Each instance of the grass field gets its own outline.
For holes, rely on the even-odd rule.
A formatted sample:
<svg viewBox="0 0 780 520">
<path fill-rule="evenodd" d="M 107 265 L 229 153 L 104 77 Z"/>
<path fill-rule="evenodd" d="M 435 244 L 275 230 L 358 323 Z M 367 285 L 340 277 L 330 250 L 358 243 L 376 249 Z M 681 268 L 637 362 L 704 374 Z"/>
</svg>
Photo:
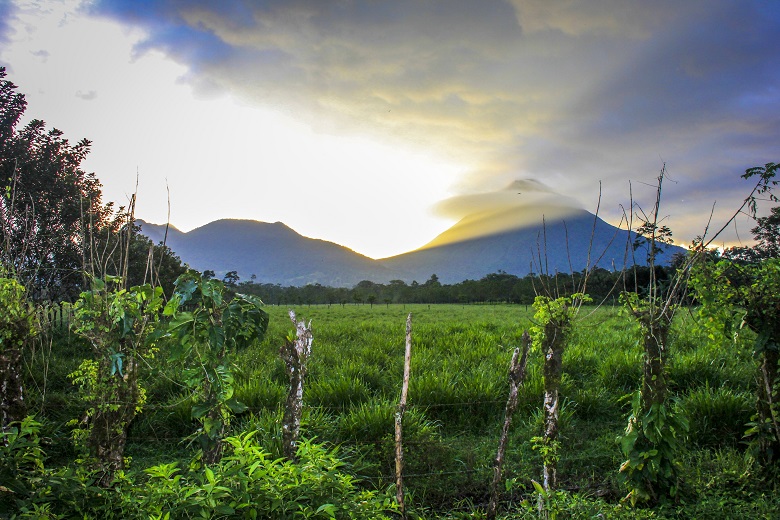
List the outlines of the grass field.
<svg viewBox="0 0 780 520">
<path fill-rule="evenodd" d="M 408 312 L 413 316 L 412 373 L 407 414 L 404 419 L 405 481 L 414 511 L 421 516 L 472 517 L 485 508 L 508 389 L 507 374 L 511 353 L 532 318 L 532 309 L 517 305 L 390 305 L 301 306 L 294 308 L 300 319 L 311 320 L 314 342 L 304 394 L 305 411 L 303 436 L 337 448 L 350 473 L 359 477 L 365 487 L 384 489 L 393 484 L 393 414 L 401 391 L 405 322 Z M 637 329 L 616 308 L 583 308 L 577 318 L 564 358 L 563 398 L 559 476 L 562 493 L 551 497 L 562 517 L 689 518 L 773 518 L 780 504 L 771 483 L 755 478 L 740 440 L 753 411 L 753 363 L 749 354 L 726 343 L 716 344 L 695 333 L 694 318 L 684 310 L 679 313 L 673 336 L 669 372 L 676 406 L 688 415 L 691 427 L 683 459 L 684 486 L 679 502 L 634 511 L 619 502 L 624 493 L 617 478 L 622 456 L 615 439 L 624 430 L 630 406 L 625 396 L 640 386 L 642 353 Z M 236 431 L 257 429 L 260 444 L 274 456 L 281 454 L 281 407 L 286 396 L 287 377 L 277 350 L 293 329 L 285 307 L 268 307 L 270 327 L 263 342 L 238 354 L 236 365 L 237 397 L 250 408 L 232 424 Z M 182 441 L 192 430 L 189 407 L 172 371 L 164 368 L 148 377 L 149 405 L 131 429 L 128 450 L 135 468 L 186 456 L 194 449 Z M 532 480 L 540 480 L 541 462 L 529 440 L 542 432 L 542 353 L 532 351 L 503 469 L 508 482 L 501 506 L 510 518 L 535 517 Z M 75 341 L 65 354 L 52 353 L 44 411 L 52 438 L 59 440 L 49 450 L 55 457 L 68 458 L 64 420 L 79 414 L 63 374 L 77 364 L 79 348 Z"/>
</svg>

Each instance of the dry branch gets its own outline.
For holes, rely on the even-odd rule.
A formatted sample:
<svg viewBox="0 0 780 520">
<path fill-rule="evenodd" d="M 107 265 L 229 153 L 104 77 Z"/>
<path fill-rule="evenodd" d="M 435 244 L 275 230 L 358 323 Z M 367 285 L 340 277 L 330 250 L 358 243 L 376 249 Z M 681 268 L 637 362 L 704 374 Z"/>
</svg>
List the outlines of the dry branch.
<svg viewBox="0 0 780 520">
<path fill-rule="evenodd" d="M 508 441 L 508 436 L 514 414 L 517 408 L 519 387 L 525 383 L 527 360 L 532 338 L 527 330 L 522 334 L 522 355 L 519 346 L 515 348 L 510 365 L 509 376 L 510 389 L 505 412 L 505 418 L 496 458 L 494 462 L 491 496 L 487 514 L 487 519 L 492 519 L 496 516 L 498 497 L 498 486 L 501 480 L 502 467 Z"/>
</svg>

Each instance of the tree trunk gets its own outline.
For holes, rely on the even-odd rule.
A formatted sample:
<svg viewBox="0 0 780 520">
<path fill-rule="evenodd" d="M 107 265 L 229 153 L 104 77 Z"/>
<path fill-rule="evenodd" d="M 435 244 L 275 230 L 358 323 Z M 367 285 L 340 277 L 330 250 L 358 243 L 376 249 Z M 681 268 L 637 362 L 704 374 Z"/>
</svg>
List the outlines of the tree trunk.
<svg viewBox="0 0 780 520">
<path fill-rule="evenodd" d="M 21 361 L 22 357 L 20 349 L 12 348 L 0 351 L 0 427 L 3 431 L 8 427 L 10 423 L 20 421 L 26 416 L 26 408 L 24 398 L 24 390 L 22 374 L 22 365 Z"/>
<path fill-rule="evenodd" d="M 519 387 L 525 382 L 527 358 L 531 343 L 531 338 L 527 330 L 522 334 L 523 351 L 520 355 L 520 347 L 516 347 L 511 360 L 509 372 L 509 394 L 505 411 L 505 418 L 496 458 L 494 462 L 490 503 L 488 507 L 487 516 L 489 520 L 494 519 L 497 513 L 498 493 L 498 487 L 501 480 L 503 460 L 508 442 L 508 436 L 514 414 L 517 408 Z"/>
<path fill-rule="evenodd" d="M 296 328 L 296 340 L 284 342 L 280 350 L 280 355 L 285 363 L 290 385 L 283 418 L 282 430 L 283 438 L 283 453 L 285 457 L 295 461 L 303 406 L 303 386 L 313 339 L 310 324 L 306 324 L 303 320 L 297 322 L 295 312 L 290 310 L 289 315 Z"/>
<path fill-rule="evenodd" d="M 541 347 L 545 354 L 545 358 L 543 371 L 545 395 L 544 400 L 544 445 L 553 450 L 559 434 L 559 392 L 562 375 L 562 358 L 565 347 L 565 325 L 555 320 L 551 320 L 545 327 L 545 337 Z M 543 484 L 545 491 L 555 489 L 557 481 L 557 458 L 554 452 L 550 456 L 544 457 Z"/>
<path fill-rule="evenodd" d="M 770 435 L 763 436 L 759 441 L 759 448 L 766 464 L 780 459 L 780 429 L 778 424 L 775 381 L 778 375 L 779 354 L 777 350 L 766 349 L 761 353 L 761 363 L 758 378 L 757 407 L 758 419 L 762 425 L 768 424 L 771 431 Z"/>
<path fill-rule="evenodd" d="M 90 453 L 98 462 L 101 474 L 96 485 L 104 487 L 110 486 L 117 471 L 124 469 L 124 454 L 129 426 L 136 414 L 136 408 L 139 403 L 137 364 L 134 358 L 128 356 L 124 363 L 124 373 L 110 375 L 110 361 L 106 360 L 101 363 L 97 386 L 104 389 L 105 395 L 98 397 L 94 407 L 94 414 L 91 420 L 91 427 L 87 442 Z"/>
</svg>

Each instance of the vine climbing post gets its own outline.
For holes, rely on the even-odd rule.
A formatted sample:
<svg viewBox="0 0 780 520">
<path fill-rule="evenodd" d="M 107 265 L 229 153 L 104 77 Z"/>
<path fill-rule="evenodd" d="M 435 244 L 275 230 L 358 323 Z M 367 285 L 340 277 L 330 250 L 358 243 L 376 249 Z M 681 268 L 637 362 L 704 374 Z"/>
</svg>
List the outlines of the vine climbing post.
<svg viewBox="0 0 780 520">
<path fill-rule="evenodd" d="M 534 303 L 536 311 L 534 318 L 536 323 L 532 328 L 533 343 L 544 355 L 543 377 L 544 381 L 544 427 L 543 436 L 534 438 L 534 448 L 541 452 L 543 463 L 543 488 L 546 492 L 555 488 L 557 481 L 557 466 L 560 443 L 558 439 L 560 402 L 559 392 L 563 370 L 562 360 L 573 318 L 577 310 L 582 303 L 591 299 L 580 292 L 570 296 L 553 299 L 546 296 L 537 296 Z"/>
<path fill-rule="evenodd" d="M 641 342 L 644 351 L 642 383 L 632 402 L 632 411 L 624 434 L 619 439 L 621 449 L 626 459 L 620 467 L 620 474 L 629 490 L 628 498 L 632 504 L 657 500 L 660 494 L 677 495 L 679 465 L 678 458 L 682 441 L 689 427 L 683 414 L 668 405 L 668 391 L 666 365 L 669 352 L 669 338 L 675 311 L 684 291 L 689 263 L 673 278 L 667 287 L 658 280 L 656 274 L 656 259 L 665 246 L 672 243 L 672 231 L 663 224 L 659 214 L 663 181 L 666 173 L 664 165 L 657 179 L 655 204 L 648 216 L 640 210 L 641 216 L 633 246 L 635 250 L 645 245 L 650 279 L 647 286 L 642 288 L 635 286 L 633 291 L 625 290 L 621 297 L 624 306 L 637 325 L 642 337 Z"/>
<path fill-rule="evenodd" d="M 491 490 L 491 496 L 486 517 L 491 520 L 495 518 L 497 512 L 498 492 L 498 487 L 501 480 L 503 460 L 508 442 L 508 436 L 514 414 L 517 408 L 519 387 L 524 383 L 526 375 L 527 358 L 531 343 L 530 333 L 526 330 L 522 336 L 522 354 L 519 346 L 514 350 L 509 369 L 509 395 L 506 406 L 505 419 L 493 468 L 493 480 Z"/>
<path fill-rule="evenodd" d="M 403 469 L 404 463 L 402 441 L 402 421 L 406 408 L 409 382 L 410 378 L 411 351 L 412 341 L 412 314 L 409 312 L 406 322 L 406 337 L 405 346 L 404 369 L 401 395 L 398 406 L 395 413 L 395 459 L 396 481 L 396 499 L 403 519 L 407 518 L 406 514 L 404 493 L 403 476 Z"/>
<path fill-rule="evenodd" d="M 313 339 L 310 321 L 307 325 L 304 320 L 297 321 L 295 312 L 291 309 L 288 314 L 296 329 L 296 338 L 288 338 L 280 349 L 280 355 L 285 364 L 290 383 L 283 419 L 282 429 L 283 439 L 283 455 L 290 460 L 295 460 L 303 407 L 303 393 L 304 381 L 307 370 L 307 364 L 311 351 Z"/>
</svg>

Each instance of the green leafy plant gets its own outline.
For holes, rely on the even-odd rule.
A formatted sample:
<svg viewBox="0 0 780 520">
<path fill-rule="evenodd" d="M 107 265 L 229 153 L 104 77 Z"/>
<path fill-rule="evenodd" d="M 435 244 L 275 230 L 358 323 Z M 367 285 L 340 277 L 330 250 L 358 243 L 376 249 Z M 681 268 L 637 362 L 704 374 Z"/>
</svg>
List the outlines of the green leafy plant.
<svg viewBox="0 0 780 520">
<path fill-rule="evenodd" d="M 40 445 L 39 435 L 41 424 L 31 417 L 26 417 L 20 422 L 15 423 L 4 429 L 0 430 L 0 458 L 3 462 L 0 466 L 0 509 L 8 510 L 15 503 L 19 501 L 24 502 L 34 495 L 43 484 L 44 462 L 44 453 Z"/>
<path fill-rule="evenodd" d="M 298 443 L 297 463 L 282 459 L 273 459 L 255 441 L 256 432 L 252 431 L 223 439 L 226 446 L 224 458 L 212 466 L 200 467 L 195 460 L 186 469 L 175 463 L 160 464 L 144 471 L 149 478 L 145 485 L 132 494 L 126 493 L 123 499 L 135 501 L 137 508 L 153 518 L 245 518 L 255 519 L 314 518 L 335 518 L 384 519 L 397 508 L 389 495 L 359 489 L 355 479 L 344 471 L 344 464 L 339 459 L 336 452 L 305 440 Z"/>
<path fill-rule="evenodd" d="M 198 272 L 190 271 L 176 279 L 173 299 L 165 306 L 164 315 L 172 317 L 167 330 L 174 340 L 170 350 L 172 359 L 184 363 L 184 382 L 193 394 L 192 418 L 200 423 L 200 428 L 195 437 L 203 450 L 204 463 L 213 464 L 221 458 L 222 437 L 234 414 L 246 411 L 247 407 L 235 398 L 235 384 L 232 366 L 232 354 L 261 339 L 268 327 L 268 314 L 261 309 L 262 301 L 257 297 L 239 294 L 229 301 L 224 300 L 225 285 L 218 280 L 202 278 Z"/>
<path fill-rule="evenodd" d="M 0 278 L 0 346 L 0 386 L 2 390 L 0 394 L 0 428 L 4 428 L 12 422 L 22 421 L 26 413 L 25 405 L 22 366 L 22 355 L 24 349 L 38 332 L 34 309 L 27 301 L 24 287 L 19 282 L 12 278 Z"/>
<path fill-rule="evenodd" d="M 780 376 L 780 298 L 780 259 L 774 258 L 755 263 L 744 263 L 727 260 L 699 264 L 695 269 L 692 284 L 698 298 L 702 304 L 699 311 L 705 329 L 712 340 L 727 338 L 736 346 L 741 345 L 745 330 L 752 332 L 751 350 L 757 366 L 756 389 L 756 413 L 746 434 L 751 440 L 751 453 L 766 463 L 780 459 L 780 410 L 778 403 L 779 395 L 777 380 Z"/>
<path fill-rule="evenodd" d="M 86 361 L 69 376 L 80 389 L 80 396 L 87 406 L 84 418 L 70 422 L 77 427 L 74 434 L 77 441 L 82 441 L 91 459 L 97 463 L 103 473 L 99 483 L 104 486 L 110 485 L 116 471 L 124 469 L 124 453 L 129 425 L 141 410 L 145 399 L 145 392 L 139 382 L 140 361 L 154 357 L 157 350 L 155 344 L 157 337 L 154 333 L 163 303 L 162 289 L 147 284 L 124 289 L 120 277 L 93 278 L 91 290 L 83 292 L 74 306 L 74 331 L 89 342 L 94 358 Z"/>
<path fill-rule="evenodd" d="M 682 413 L 674 410 L 663 403 L 653 403 L 646 411 L 642 405 L 641 391 L 633 394 L 632 411 L 625 433 L 617 439 L 623 454 L 626 459 L 620 467 L 620 474 L 629 491 L 627 498 L 633 506 L 638 503 L 658 500 L 661 493 L 676 497 L 678 492 L 680 467 L 679 453 L 689 427 L 687 420 Z"/>
</svg>

